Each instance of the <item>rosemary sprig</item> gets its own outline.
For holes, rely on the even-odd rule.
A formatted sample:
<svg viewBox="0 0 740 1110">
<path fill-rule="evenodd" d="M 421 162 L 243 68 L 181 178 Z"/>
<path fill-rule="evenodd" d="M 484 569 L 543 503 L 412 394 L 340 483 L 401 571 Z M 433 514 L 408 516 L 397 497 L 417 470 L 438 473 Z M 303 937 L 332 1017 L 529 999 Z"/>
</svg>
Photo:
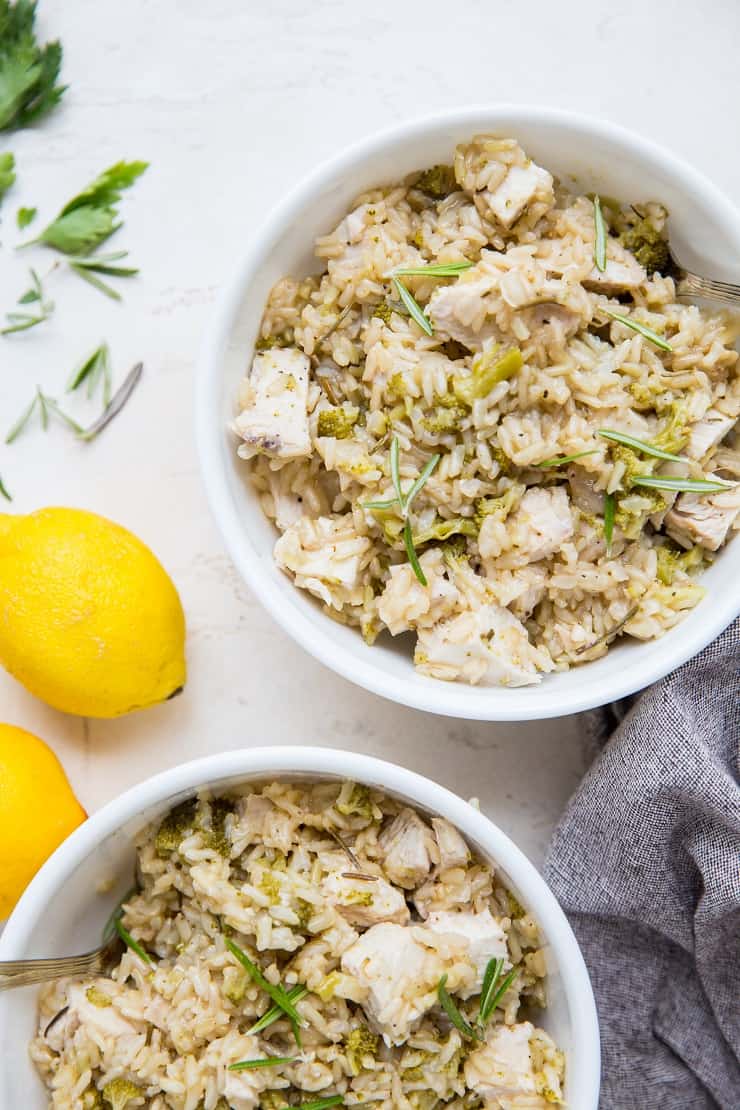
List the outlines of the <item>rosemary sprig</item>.
<svg viewBox="0 0 740 1110">
<path fill-rule="evenodd" d="M 473 267 L 474 263 L 466 260 L 462 261 L 424 266 L 397 267 L 393 272 L 393 275 L 444 277 L 455 276 Z"/>
<path fill-rule="evenodd" d="M 652 329 L 636 320 L 606 308 L 603 309 L 606 315 L 646 338 L 656 346 L 665 351 L 672 352 L 673 350 L 672 346 Z"/>
<path fill-rule="evenodd" d="M 398 498 L 396 497 L 387 500 L 363 502 L 360 507 L 367 509 L 383 511 L 392 508 L 398 504 Z"/>
<path fill-rule="evenodd" d="M 539 468 L 551 468 L 561 466 L 577 460 L 583 457 L 597 453 L 597 449 L 590 449 L 568 455 L 551 458 L 534 465 Z"/>
<path fill-rule="evenodd" d="M 58 418 L 74 431 L 76 435 L 82 435 L 84 430 L 73 418 L 63 411 L 56 400 L 46 394 L 37 385 L 35 394 L 31 402 L 8 432 L 5 441 L 7 445 L 12 444 L 27 427 L 34 413 L 38 410 L 43 431 L 47 430 L 52 415 Z"/>
<path fill-rule="evenodd" d="M 3 498 L 9 502 L 12 502 L 13 499 L 11 494 L 10 494 L 1 477 L 0 478 L 0 494 Z"/>
<path fill-rule="evenodd" d="M 407 515 L 409 511 L 413 500 L 426 483 L 440 461 L 442 455 L 436 454 L 427 461 L 419 476 L 413 484 L 406 495 L 404 508 Z"/>
<path fill-rule="evenodd" d="M 489 961 L 486 971 L 482 988 L 478 1023 L 479 1027 L 483 1029 L 501 1001 L 517 973 L 517 969 L 513 967 L 499 984 L 499 977 L 503 968 L 504 960 L 500 958 Z"/>
<path fill-rule="evenodd" d="M 114 928 L 127 947 L 131 950 L 145 963 L 151 965 L 155 962 L 144 949 L 131 935 L 122 924 L 119 918 L 116 918 L 113 923 Z"/>
<path fill-rule="evenodd" d="M 143 371 L 143 362 L 138 362 L 129 373 L 119 388 L 96 421 L 86 429 L 79 429 L 79 438 L 87 442 L 91 441 L 99 435 L 118 414 L 123 408 L 129 399 L 141 378 Z"/>
<path fill-rule="evenodd" d="M 618 443 L 631 448 L 645 455 L 665 460 L 686 463 L 688 459 L 666 451 L 649 443 L 628 435 L 609 429 L 598 429 L 598 435 L 607 440 Z"/>
<path fill-rule="evenodd" d="M 639 475 L 632 478 L 632 485 L 637 486 L 683 492 L 704 493 L 718 492 L 732 488 L 735 484 L 718 480 L 687 479 L 675 477 L 658 475 Z"/>
<path fill-rule="evenodd" d="M 597 193 L 593 199 L 595 233 L 594 256 L 594 261 L 598 270 L 603 273 L 606 269 L 606 241 L 607 235 L 605 223 L 602 211 L 600 198 Z"/>
<path fill-rule="evenodd" d="M 45 296 L 41 280 L 34 269 L 30 269 L 31 281 L 31 286 L 18 300 L 18 305 L 38 304 L 38 310 L 35 314 L 27 312 L 6 312 L 7 325 L 0 330 L 0 335 L 8 335 L 27 330 L 47 320 L 54 310 L 54 302 Z"/>
<path fill-rule="evenodd" d="M 439 1002 L 450 1021 L 466 1039 L 479 1040 L 478 1034 L 465 1019 L 459 1010 L 446 988 L 447 974 L 444 974 L 441 978 L 438 985 L 437 992 Z"/>
<path fill-rule="evenodd" d="M 422 586 L 427 586 L 428 582 L 420 564 L 414 545 L 411 521 L 407 518 L 405 524 L 403 534 L 405 547 L 409 562 L 413 570 L 415 575 Z"/>
<path fill-rule="evenodd" d="M 303 1020 L 293 1004 L 286 991 L 280 986 L 276 986 L 266 979 L 260 970 L 238 946 L 228 937 L 224 936 L 224 943 L 227 948 L 237 960 L 247 971 L 254 982 L 264 990 L 273 1000 L 278 1007 L 299 1027 L 303 1024 Z"/>
<path fill-rule="evenodd" d="M 606 493 L 604 501 L 604 534 L 606 546 L 606 555 L 611 558 L 616 505 L 616 499 L 614 493 Z"/>
<path fill-rule="evenodd" d="M 403 511 L 404 498 L 400 480 L 400 445 L 398 437 L 394 435 L 391 442 L 390 449 L 390 468 L 391 478 L 396 494 L 397 501 Z"/>
<path fill-rule="evenodd" d="M 283 1009 L 277 1005 L 273 1005 L 247 1032 L 248 1035 L 260 1032 L 271 1025 L 285 1014 Z M 298 1002 L 309 993 L 308 988 L 303 985 L 299 984 L 286 991 L 288 999 L 292 1002 Z"/>
<path fill-rule="evenodd" d="M 104 342 L 84 359 L 73 371 L 66 388 L 67 393 L 74 392 L 85 382 L 87 382 L 87 395 L 90 399 L 93 395 L 101 378 L 103 383 L 103 402 L 106 407 L 110 403 L 112 377 L 110 363 L 110 354 L 108 344 Z"/>
<path fill-rule="evenodd" d="M 432 324 L 419 305 L 401 280 L 397 277 L 393 275 L 392 280 L 395 285 L 400 298 L 410 315 L 418 325 L 427 335 L 432 336 L 433 332 Z"/>
<path fill-rule="evenodd" d="M 241 1071 L 280 1066 L 294 1062 L 296 1058 L 295 1056 L 285 1057 L 274 1056 L 272 1057 L 259 1058 L 241 1061 L 228 1065 L 227 1070 L 236 1072 Z"/>
<path fill-rule="evenodd" d="M 128 251 L 119 251 L 106 254 L 89 256 L 75 256 L 68 258 L 68 265 L 73 272 L 112 299 L 121 301 L 121 294 L 97 275 L 103 274 L 108 276 L 123 277 L 130 277 L 139 274 L 139 268 L 114 266 L 110 264 L 127 256 Z"/>
</svg>

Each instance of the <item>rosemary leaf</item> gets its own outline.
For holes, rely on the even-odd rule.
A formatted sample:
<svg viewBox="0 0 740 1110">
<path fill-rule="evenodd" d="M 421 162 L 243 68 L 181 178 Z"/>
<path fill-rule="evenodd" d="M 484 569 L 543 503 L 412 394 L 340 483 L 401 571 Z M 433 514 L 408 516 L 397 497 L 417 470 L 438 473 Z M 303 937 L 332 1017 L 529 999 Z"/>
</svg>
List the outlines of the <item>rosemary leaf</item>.
<svg viewBox="0 0 740 1110">
<path fill-rule="evenodd" d="M 595 264 L 598 270 L 603 273 L 606 269 L 606 245 L 607 233 L 599 196 L 595 195 L 593 199 L 595 232 L 594 259 Z"/>
<path fill-rule="evenodd" d="M 361 503 L 361 508 L 380 511 L 391 509 L 399 503 L 397 497 L 383 501 L 370 501 Z"/>
<path fill-rule="evenodd" d="M 247 1031 L 248 1035 L 260 1032 L 271 1025 L 285 1014 L 281 1007 L 274 1005 Z M 308 992 L 308 988 L 302 985 L 298 984 L 286 992 L 288 997 L 291 1002 L 296 1002 L 301 1000 Z"/>
<path fill-rule="evenodd" d="M 11 494 L 10 494 L 1 477 L 0 478 L 0 494 L 3 498 L 9 502 L 12 502 L 13 499 Z"/>
<path fill-rule="evenodd" d="M 406 495 L 405 502 L 405 509 L 408 512 L 415 497 L 425 484 L 438 464 L 441 458 L 441 454 L 435 454 L 425 465 L 420 474 Z"/>
<path fill-rule="evenodd" d="M 241 1061 L 228 1065 L 227 1071 L 239 1071 L 281 1066 L 295 1061 L 296 1057 L 283 1057 L 276 1056 L 272 1057 L 259 1058 Z"/>
<path fill-rule="evenodd" d="M 478 1036 L 462 1015 L 456 1005 L 446 988 L 447 976 L 445 973 L 441 978 L 438 985 L 437 993 L 440 1004 L 451 1022 L 465 1038 L 473 1040 L 479 1040 Z"/>
<path fill-rule="evenodd" d="M 637 486 L 683 492 L 704 493 L 717 492 L 733 488 L 734 483 L 725 482 L 718 479 L 714 480 L 686 479 L 676 477 L 657 475 L 639 475 L 632 478 L 632 486 Z"/>
<path fill-rule="evenodd" d="M 478 1024 L 483 1026 L 487 1023 L 493 1011 L 491 1004 L 504 963 L 504 959 L 500 957 L 490 959 L 487 965 L 481 990 Z"/>
<path fill-rule="evenodd" d="M 34 412 L 39 402 L 40 391 L 37 386 L 37 391 L 28 407 L 23 411 L 21 415 L 8 432 L 6 436 L 5 443 L 8 445 L 12 444 L 20 435 L 26 427 Z"/>
<path fill-rule="evenodd" d="M 591 449 L 569 455 L 551 458 L 535 464 L 538 468 L 551 468 L 570 463 L 583 457 L 597 453 L 597 449 Z"/>
<path fill-rule="evenodd" d="M 398 277 L 393 276 L 393 280 L 400 298 L 411 316 L 422 330 L 429 336 L 433 336 L 433 328 L 430 321 L 414 298 L 403 283 Z"/>
<path fill-rule="evenodd" d="M 111 399 L 98 419 L 87 429 L 80 429 L 78 437 L 85 441 L 90 441 L 102 432 L 124 407 L 137 385 L 143 373 L 143 363 L 139 362 L 133 367 L 116 393 Z"/>
<path fill-rule="evenodd" d="M 455 276 L 473 267 L 474 263 L 466 260 L 462 261 L 443 264 L 434 264 L 426 266 L 406 267 L 395 268 L 392 275 L 424 276 L 437 277 Z"/>
<path fill-rule="evenodd" d="M 391 442 L 390 449 L 390 465 L 391 477 L 399 505 L 405 514 L 404 497 L 400 480 L 400 467 L 399 463 L 400 455 L 400 444 L 397 436 L 394 435 Z"/>
<path fill-rule="evenodd" d="M 608 316 L 639 334 L 650 341 L 656 346 L 665 351 L 672 352 L 673 348 L 669 343 L 649 327 L 631 318 L 605 308 L 603 311 Z"/>
<path fill-rule="evenodd" d="M 605 439 L 627 446 L 643 454 L 660 459 L 678 462 L 686 462 L 689 460 L 666 451 L 649 443 L 619 432 L 608 429 L 598 429 L 598 435 Z"/>
<path fill-rule="evenodd" d="M 426 587 L 428 583 L 420 564 L 414 545 L 411 522 L 407 517 L 404 529 L 404 543 L 408 558 L 415 575 L 420 583 Z"/>
<path fill-rule="evenodd" d="M 105 282 L 89 269 L 74 263 L 70 265 L 70 269 L 81 278 L 88 283 L 110 298 L 119 301 L 122 299 L 121 294 L 111 286 Z"/>
<path fill-rule="evenodd" d="M 512 968 L 511 970 L 501 982 L 494 994 L 488 1001 L 487 1006 L 487 1016 L 486 1021 L 492 1015 L 506 993 L 517 973 L 517 968 Z"/>
<path fill-rule="evenodd" d="M 606 553 L 608 557 L 611 557 L 616 504 L 615 493 L 606 493 L 604 501 L 604 535 L 606 543 Z"/>
<path fill-rule="evenodd" d="M 127 947 L 131 950 L 144 962 L 150 965 L 154 963 L 153 959 L 135 939 L 131 935 L 122 924 L 119 918 L 116 918 L 113 924 L 114 928 Z"/>
<path fill-rule="evenodd" d="M 74 369 L 66 387 L 66 393 L 74 392 L 86 381 L 96 384 L 98 376 L 104 364 L 109 364 L 109 349 L 107 343 L 102 343 Z"/>
<path fill-rule="evenodd" d="M 266 979 L 260 970 L 238 946 L 228 937 L 224 937 L 224 943 L 227 948 L 242 966 L 246 969 L 250 976 L 273 1000 L 278 1007 L 294 1022 L 299 1026 L 303 1024 L 302 1019 L 285 990 L 280 986 L 276 986 Z"/>
</svg>

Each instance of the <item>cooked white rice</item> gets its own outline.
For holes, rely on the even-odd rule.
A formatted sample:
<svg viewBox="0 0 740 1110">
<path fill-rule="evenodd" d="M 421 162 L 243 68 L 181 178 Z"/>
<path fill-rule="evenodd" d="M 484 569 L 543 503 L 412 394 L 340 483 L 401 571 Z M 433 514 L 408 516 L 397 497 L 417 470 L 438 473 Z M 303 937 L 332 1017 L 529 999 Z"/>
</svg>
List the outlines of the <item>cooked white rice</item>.
<svg viewBox="0 0 740 1110">
<path fill-rule="evenodd" d="M 677 302 L 667 254 L 665 210 L 657 203 L 625 205 L 603 199 L 607 258 L 596 266 L 594 201 L 568 192 L 529 159 L 514 140 L 480 136 L 455 150 L 454 167 L 439 167 L 361 196 L 336 229 L 316 243 L 323 271 L 302 280 L 283 279 L 270 292 L 253 364 L 242 386 L 235 428 L 265 510 L 280 532 L 274 558 L 299 586 L 315 595 L 332 618 L 358 627 L 370 645 L 381 632 L 416 634 L 415 665 L 435 678 L 508 685 L 538 682 L 542 674 L 600 657 L 617 634 L 646 640 L 663 634 L 703 597 L 704 589 L 693 579 L 737 528 L 740 487 L 702 494 L 646 488 L 634 479 L 647 476 L 735 480 L 740 469 L 735 427 L 740 407 L 736 349 L 738 320 Z M 420 569 L 410 563 L 399 502 L 377 510 L 363 505 L 395 498 L 389 454 L 394 436 L 400 447 L 400 477 L 404 495 L 435 453 L 442 457 L 408 512 Z M 454 277 L 404 276 L 402 280 L 431 323 L 431 336 L 408 314 L 392 277 L 395 269 L 466 261 L 474 265 Z M 616 430 L 686 459 L 670 462 L 602 438 L 598 430 Z M 610 316 L 613 311 L 651 329 L 670 351 Z M 574 463 L 545 467 L 538 464 L 584 452 Z M 611 545 L 604 524 L 611 505 L 615 511 Z"/>
<path fill-rule="evenodd" d="M 390 1110 L 502 1108 L 536 1110 L 561 1101 L 565 1060 L 549 1036 L 532 1022 L 545 1002 L 545 961 L 536 923 L 490 867 L 474 855 L 448 821 L 425 818 L 379 793 L 356 785 L 274 783 L 187 802 L 142 835 L 138 848 L 139 891 L 125 902 L 121 923 L 140 952 L 128 946 L 109 975 L 50 984 L 40 995 L 39 1031 L 30 1051 L 49 1091 L 49 1106 L 61 1110 L 135 1110 L 254 1110 L 322 1103 Z M 271 984 L 305 992 L 294 1000 L 300 1019 L 300 1048 L 285 1013 L 259 1031 L 251 1029 L 274 1003 L 256 977 L 238 959 L 243 952 Z M 499 989 L 512 977 L 487 1022 L 478 1028 L 482 975 L 492 959 L 501 959 Z M 439 1003 L 442 976 L 462 1018 L 476 1030 L 476 1039 L 463 1034 Z M 239 1070 L 229 1065 L 271 1057 L 290 1058 L 290 1062 Z"/>
</svg>

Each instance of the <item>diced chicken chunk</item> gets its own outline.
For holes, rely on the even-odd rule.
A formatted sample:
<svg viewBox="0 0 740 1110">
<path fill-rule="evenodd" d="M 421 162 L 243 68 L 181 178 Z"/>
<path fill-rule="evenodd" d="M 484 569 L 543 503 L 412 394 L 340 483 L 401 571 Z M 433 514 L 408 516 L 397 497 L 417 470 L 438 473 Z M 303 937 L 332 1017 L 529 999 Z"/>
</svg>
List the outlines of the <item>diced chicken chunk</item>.
<svg viewBox="0 0 740 1110">
<path fill-rule="evenodd" d="M 414 661 L 418 671 L 433 677 L 451 681 L 460 678 L 472 684 L 495 685 L 512 687 L 538 683 L 540 679 L 539 671 L 550 671 L 553 663 L 545 650 L 535 648 L 530 642 L 526 629 L 507 609 L 490 603 L 474 611 L 467 611 L 428 630 L 419 629 Z"/>
<path fill-rule="evenodd" d="M 457 867 L 465 867 L 470 859 L 470 851 L 465 840 L 455 827 L 443 818 L 433 817 L 431 821 L 439 853 L 439 868 L 441 872 Z"/>
<path fill-rule="evenodd" d="M 206 1061 L 211 1057 L 218 1074 L 218 1093 L 222 1095 L 232 1110 L 258 1110 L 261 1104 L 262 1093 L 271 1086 L 271 1076 L 270 1069 L 255 1069 L 232 1071 L 222 1063 L 224 1059 L 261 1059 L 266 1057 L 255 1035 L 232 1035 L 210 1041 L 206 1053 Z"/>
<path fill-rule="evenodd" d="M 96 1005 L 88 999 L 87 994 L 89 986 L 75 985 L 69 988 L 67 998 L 71 1013 L 75 1014 L 94 1039 L 96 1034 L 105 1037 L 112 1036 L 116 1037 L 136 1034 L 138 1029 L 122 1016 L 114 1005 Z"/>
<path fill-rule="evenodd" d="M 406 889 L 412 889 L 420 884 L 428 875 L 432 865 L 431 850 L 433 846 L 433 838 L 430 830 L 418 814 L 409 808 L 404 808 L 379 836 L 379 846 L 384 854 L 383 869 L 393 883 Z"/>
<path fill-rule="evenodd" d="M 690 547 L 696 544 L 714 552 L 721 547 L 740 512 L 740 484 L 719 492 L 706 496 L 687 493 L 682 493 L 665 517 L 665 528 L 669 535 L 684 547 Z"/>
<path fill-rule="evenodd" d="M 238 454 L 245 459 L 261 453 L 277 459 L 289 459 L 311 455 L 311 449 L 307 405 L 309 369 L 310 364 L 307 355 L 295 348 L 276 348 L 255 355 L 250 374 L 243 385 L 242 399 L 243 408 L 234 422 L 234 430 L 245 442 L 238 447 Z"/>
<path fill-rule="evenodd" d="M 384 879 L 377 877 L 372 880 L 366 879 L 354 879 L 348 874 L 335 872 L 327 876 L 322 885 L 322 892 L 349 923 L 360 928 L 365 928 L 384 922 L 389 922 L 404 925 L 410 920 L 410 913 L 403 894 Z"/>
<path fill-rule="evenodd" d="M 535 205 L 542 210 L 542 215 L 553 203 L 553 177 L 548 171 L 532 162 L 524 166 L 511 166 L 502 182 L 493 190 L 488 189 L 482 193 L 486 208 L 504 228 L 509 229 L 521 216 L 526 209 Z"/>
<path fill-rule="evenodd" d="M 475 970 L 475 980 L 466 992 L 460 992 L 464 998 L 480 991 L 488 962 L 492 959 L 502 958 L 505 962 L 505 967 L 510 967 L 505 932 L 487 908 L 479 913 L 469 912 L 431 912 L 426 921 L 426 927 L 436 934 L 453 936 L 465 945 L 468 959 Z"/>
<path fill-rule="evenodd" d="M 550 173 L 530 160 L 515 140 L 494 138 L 489 136 L 476 136 L 472 141 L 457 148 L 455 159 L 455 173 L 458 182 L 466 192 L 473 194 L 476 204 L 482 215 L 491 217 L 507 230 L 526 212 L 529 226 L 533 226 L 554 204 L 553 178 Z"/>
<path fill-rule="evenodd" d="M 464 1064 L 464 1074 L 467 1085 L 485 1100 L 487 1106 L 501 1110 L 516 1110 L 520 1107 L 530 1110 L 547 1110 L 552 1101 L 560 1101 L 559 1081 L 550 1068 L 539 1073 L 535 1071 L 530 1043 L 535 1033 L 541 1038 L 549 1039 L 528 1021 L 511 1026 L 497 1025 L 490 1027 L 484 1044 L 469 1055 Z"/>
<path fill-rule="evenodd" d="M 359 604 L 362 600 L 361 573 L 372 547 L 371 540 L 357 533 L 351 513 L 339 516 L 311 518 L 305 517 L 287 529 L 275 544 L 274 555 L 277 565 L 293 574 L 297 585 L 310 591 L 328 604 L 339 608 L 346 602 Z"/>
<path fill-rule="evenodd" d="M 736 423 L 736 418 L 726 415 L 715 409 L 709 409 L 701 420 L 691 425 L 689 429 L 689 438 L 684 452 L 691 458 L 698 460 L 704 457 L 709 450 L 724 438 Z"/>
<path fill-rule="evenodd" d="M 607 254 L 605 270 L 601 272 L 595 265 L 582 283 L 586 289 L 611 296 L 636 290 L 646 279 L 647 275 L 643 267 L 635 260 L 634 256 L 615 239 L 609 238 L 607 242 Z"/>
<path fill-rule="evenodd" d="M 484 273 L 476 280 L 475 275 L 472 279 L 469 272 L 465 278 L 439 288 L 433 293 L 427 306 L 427 313 L 438 333 L 463 344 L 471 350 L 480 351 L 485 341 L 492 338 L 499 339 L 500 333 L 493 318 L 488 315 L 485 298 L 491 289 L 490 277 Z"/>
<path fill-rule="evenodd" d="M 422 931 L 394 924 L 378 924 L 371 928 L 343 954 L 341 960 L 342 970 L 355 978 L 364 996 L 362 1004 L 373 1026 L 381 1033 L 388 1044 L 400 1044 L 406 1039 L 416 1023 L 429 1008 L 436 1004 L 436 987 L 446 969 L 445 962 L 439 954 L 416 939 L 413 933 Z"/>
<path fill-rule="evenodd" d="M 436 547 L 422 554 L 420 561 L 427 583 L 426 587 L 420 583 L 410 564 L 406 563 L 390 567 L 390 576 L 378 601 L 378 614 L 393 636 L 420 625 L 432 624 L 450 614 L 454 608 L 459 592 L 446 576 L 444 559 L 441 550 Z"/>
<path fill-rule="evenodd" d="M 502 521 L 494 514 L 485 518 L 481 527 L 478 540 L 480 552 L 483 559 L 499 557 L 504 552 L 512 556 L 508 561 L 514 564 L 527 564 L 543 559 L 555 553 L 573 535 L 574 529 L 573 515 L 565 489 L 561 487 L 546 489 L 532 486 L 523 496 L 516 510 L 506 521 Z"/>
</svg>

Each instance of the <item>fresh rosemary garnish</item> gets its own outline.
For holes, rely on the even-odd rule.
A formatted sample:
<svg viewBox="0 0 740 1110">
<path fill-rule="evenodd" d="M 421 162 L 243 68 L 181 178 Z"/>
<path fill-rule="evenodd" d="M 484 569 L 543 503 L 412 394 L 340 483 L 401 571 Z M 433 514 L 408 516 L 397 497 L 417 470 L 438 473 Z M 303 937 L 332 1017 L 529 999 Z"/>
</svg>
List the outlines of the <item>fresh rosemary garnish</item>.
<svg viewBox="0 0 740 1110">
<path fill-rule="evenodd" d="M 393 275 L 392 279 L 395 285 L 400 298 L 410 315 L 424 332 L 430 336 L 433 334 L 433 328 L 430 321 L 414 298 L 401 280 L 397 277 Z"/>
<path fill-rule="evenodd" d="M 516 968 L 512 968 L 503 980 L 499 983 L 500 976 L 503 969 L 504 962 L 503 958 L 492 958 L 487 965 L 482 987 L 479 1009 L 478 1026 L 483 1029 L 507 991 L 516 974 Z"/>
<path fill-rule="evenodd" d="M 103 386 L 103 398 L 104 406 L 108 406 L 111 400 L 111 387 L 112 377 L 110 363 L 110 355 L 108 344 L 104 342 L 82 361 L 74 370 L 67 384 L 66 392 L 72 392 L 78 389 L 83 383 L 87 382 L 87 395 L 90 399 L 94 394 L 99 382 L 102 380 Z"/>
<path fill-rule="evenodd" d="M 636 320 L 606 308 L 602 309 L 608 316 L 639 334 L 661 349 L 670 352 L 674 351 L 672 346 L 652 329 Z"/>
<path fill-rule="evenodd" d="M 247 971 L 254 982 L 264 990 L 272 998 L 275 1003 L 289 1018 L 294 1025 L 294 1029 L 303 1025 L 303 1020 L 293 1004 L 287 992 L 280 986 L 275 985 L 265 978 L 261 971 L 239 947 L 228 937 L 224 936 L 225 945 L 235 958 Z"/>
<path fill-rule="evenodd" d="M 479 1036 L 462 1015 L 446 988 L 447 974 L 444 974 L 440 979 L 437 990 L 438 999 L 440 1004 L 451 1022 L 465 1038 L 473 1040 L 478 1040 Z"/>
<path fill-rule="evenodd" d="M 296 1056 L 286 1057 L 275 1056 L 271 1057 L 259 1058 L 241 1061 L 228 1065 L 227 1070 L 236 1072 L 241 1071 L 280 1066 L 294 1062 L 296 1060 Z"/>
<path fill-rule="evenodd" d="M 735 484 L 718 480 L 687 479 L 676 477 L 657 475 L 639 475 L 632 478 L 632 485 L 637 486 L 683 492 L 704 493 L 718 492 L 733 488 Z"/>
<path fill-rule="evenodd" d="M 34 269 L 30 269 L 31 281 L 31 286 L 19 299 L 17 303 L 21 305 L 38 304 L 38 310 L 35 314 L 26 312 L 10 312 L 6 314 L 7 325 L 0 330 L 0 335 L 7 335 L 27 330 L 43 322 L 49 318 L 54 309 L 54 302 L 46 297 L 41 280 Z"/>
<path fill-rule="evenodd" d="M 539 468 L 551 468 L 561 466 L 577 460 L 583 457 L 597 453 L 597 449 L 590 449 L 568 455 L 551 458 L 534 465 Z"/>
<path fill-rule="evenodd" d="M 391 442 L 389 455 L 390 459 L 390 472 L 398 503 L 403 509 L 403 494 L 400 479 L 400 445 L 398 437 L 394 435 Z"/>
<path fill-rule="evenodd" d="M 407 515 L 415 497 L 423 487 L 440 461 L 441 455 L 436 453 L 424 466 L 419 476 L 413 484 L 405 497 L 404 510 Z"/>
<path fill-rule="evenodd" d="M 627 446 L 645 455 L 664 460 L 684 463 L 689 460 L 666 451 L 649 443 L 628 435 L 609 429 L 598 429 L 598 435 L 605 439 Z"/>
<path fill-rule="evenodd" d="M 606 269 L 606 243 L 607 235 L 605 223 L 602 211 L 600 198 L 597 193 L 593 199 L 595 233 L 594 256 L 594 261 L 598 270 L 603 273 Z"/>
<path fill-rule="evenodd" d="M 284 1011 L 279 1005 L 273 1005 L 266 1012 L 247 1032 L 248 1035 L 260 1032 L 271 1025 L 280 1018 L 284 1016 Z M 303 985 L 298 984 L 286 992 L 288 999 L 293 1003 L 299 1001 L 309 993 L 308 988 Z"/>
<path fill-rule="evenodd" d="M 280 1110 L 330 1110 L 331 1107 L 340 1106 L 345 1106 L 342 1094 L 329 1097 L 292 1107 L 287 1104 Z"/>
<path fill-rule="evenodd" d="M 403 533 L 404 543 L 408 558 L 417 579 L 425 587 L 428 583 L 420 564 L 415 548 L 409 512 L 413 500 L 423 487 L 441 459 L 441 455 L 436 454 L 429 459 L 405 496 L 401 486 L 399 458 L 400 454 L 400 445 L 398 437 L 393 435 L 390 448 L 390 465 L 391 477 L 397 497 L 385 501 L 367 502 L 362 503 L 363 508 L 373 510 L 385 510 L 398 506 L 402 517 L 405 521 Z"/>
<path fill-rule="evenodd" d="M 409 562 L 413 570 L 415 575 L 422 586 L 427 586 L 428 582 L 420 564 L 414 545 L 411 522 L 407 517 L 405 524 L 403 534 L 405 547 Z"/>
<path fill-rule="evenodd" d="M 127 947 L 131 950 L 144 962 L 150 965 L 154 963 L 153 959 L 135 939 L 131 935 L 122 924 L 119 918 L 115 918 L 113 925 L 114 928 Z"/>
<path fill-rule="evenodd" d="M 8 432 L 5 441 L 7 445 L 12 444 L 26 428 L 35 412 L 38 410 L 43 431 L 48 429 L 51 415 L 57 417 L 78 435 L 82 434 L 84 430 L 73 418 L 63 411 L 55 399 L 47 395 L 37 385 L 35 394 L 31 402 Z"/>
<path fill-rule="evenodd" d="M 68 258 L 68 264 L 71 270 L 84 280 L 112 299 L 121 301 L 121 294 L 97 275 L 102 274 L 115 277 L 130 277 L 139 274 L 138 268 L 116 266 L 110 264 L 128 256 L 128 251 L 119 251 L 106 254 L 87 256 L 75 256 Z"/>
<path fill-rule="evenodd" d="M 406 267 L 401 267 L 397 268 L 393 271 L 393 275 L 442 277 L 455 276 L 473 267 L 475 263 L 465 260 L 461 261 L 441 264 L 434 264 L 426 266 Z"/>
<path fill-rule="evenodd" d="M 614 493 L 606 493 L 604 500 L 604 534 L 606 546 L 606 555 L 611 558 L 612 550 L 613 533 L 616 507 L 616 499 Z"/>
<path fill-rule="evenodd" d="M 13 499 L 11 494 L 10 494 L 1 477 L 0 478 L 0 494 L 3 498 L 9 502 L 12 502 Z"/>
</svg>

